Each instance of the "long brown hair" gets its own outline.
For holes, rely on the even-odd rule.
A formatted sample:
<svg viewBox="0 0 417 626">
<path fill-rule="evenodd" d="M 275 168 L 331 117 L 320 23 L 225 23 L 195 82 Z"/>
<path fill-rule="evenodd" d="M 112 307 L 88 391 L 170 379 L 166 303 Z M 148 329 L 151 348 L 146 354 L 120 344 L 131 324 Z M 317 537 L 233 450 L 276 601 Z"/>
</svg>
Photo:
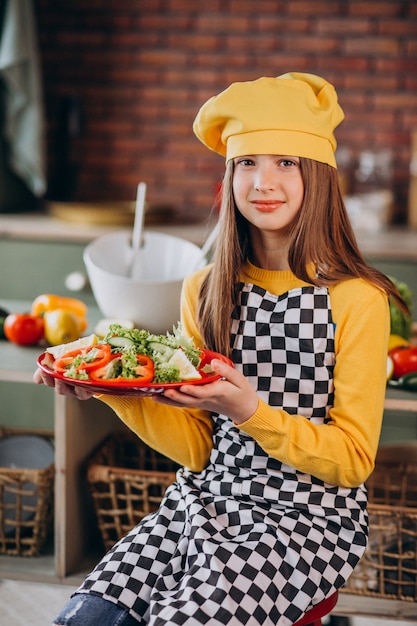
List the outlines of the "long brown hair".
<svg viewBox="0 0 417 626">
<path fill-rule="evenodd" d="M 300 158 L 300 165 L 305 188 L 302 206 L 291 226 L 288 261 L 292 272 L 301 280 L 319 286 L 329 286 L 353 277 L 360 277 L 376 285 L 406 313 L 408 308 L 392 281 L 380 271 L 366 263 L 358 247 L 346 210 L 339 186 L 337 170 L 330 166 L 310 159 Z M 213 266 L 201 286 L 197 315 L 204 346 L 230 356 L 231 316 L 235 301 L 236 287 L 242 266 L 250 254 L 251 247 L 248 223 L 236 208 L 232 189 L 234 165 L 232 160 L 227 163 L 223 181 L 220 214 L 220 228 L 213 259 Z M 307 269 L 315 267 L 315 274 L 311 275 Z"/>
</svg>

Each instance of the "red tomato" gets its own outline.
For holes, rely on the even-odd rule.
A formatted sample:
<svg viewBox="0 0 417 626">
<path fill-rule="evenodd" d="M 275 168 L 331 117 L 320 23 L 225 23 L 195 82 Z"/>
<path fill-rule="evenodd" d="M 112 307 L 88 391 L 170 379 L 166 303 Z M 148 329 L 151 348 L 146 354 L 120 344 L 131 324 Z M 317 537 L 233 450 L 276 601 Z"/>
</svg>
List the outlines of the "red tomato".
<svg viewBox="0 0 417 626">
<path fill-rule="evenodd" d="M 389 351 L 389 355 L 392 359 L 394 365 L 393 376 L 394 379 L 398 379 L 407 374 L 417 372 L 417 346 L 399 346 Z"/>
<path fill-rule="evenodd" d="M 4 325 L 4 334 L 8 340 L 19 345 L 35 345 L 44 337 L 44 322 L 42 318 L 34 315 L 23 313 L 12 313 L 5 318 Z"/>
</svg>

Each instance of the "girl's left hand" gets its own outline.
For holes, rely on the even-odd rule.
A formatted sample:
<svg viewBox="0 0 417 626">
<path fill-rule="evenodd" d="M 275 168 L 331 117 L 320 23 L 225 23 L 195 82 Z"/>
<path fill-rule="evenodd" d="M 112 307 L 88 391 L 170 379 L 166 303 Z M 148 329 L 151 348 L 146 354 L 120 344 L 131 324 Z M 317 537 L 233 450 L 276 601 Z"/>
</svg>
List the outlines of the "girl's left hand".
<svg viewBox="0 0 417 626">
<path fill-rule="evenodd" d="M 258 397 L 254 388 L 244 376 L 244 375 L 226 363 L 218 359 L 212 359 L 211 364 L 214 373 L 219 375 L 222 379 L 203 385 L 189 385 L 185 383 L 179 388 L 165 390 L 163 394 L 155 394 L 154 401 L 176 407 L 188 407 L 197 408 L 226 415 L 237 424 L 242 423 L 254 414 L 258 406 Z"/>
</svg>

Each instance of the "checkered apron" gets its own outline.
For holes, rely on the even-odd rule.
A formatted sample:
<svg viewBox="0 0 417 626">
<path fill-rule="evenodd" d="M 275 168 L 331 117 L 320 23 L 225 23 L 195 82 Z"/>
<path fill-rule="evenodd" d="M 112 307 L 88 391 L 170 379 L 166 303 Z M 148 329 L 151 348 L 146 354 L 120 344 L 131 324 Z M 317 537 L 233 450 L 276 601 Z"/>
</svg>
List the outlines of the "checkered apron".
<svg viewBox="0 0 417 626">
<path fill-rule="evenodd" d="M 254 439 L 237 429 L 226 416 L 214 415 L 214 445 L 208 465 L 200 474 L 184 468 L 179 471 L 176 482 L 169 487 L 158 511 L 143 520 L 111 549 L 85 581 L 79 591 L 94 593 L 128 608 L 140 624 L 163 625 L 211 626 L 272 625 L 289 626 L 298 620 L 311 605 L 319 602 L 343 585 L 364 551 L 367 534 L 366 494 L 363 486 L 356 489 L 340 488 L 303 473 L 267 455 Z M 254 285 L 242 284 L 232 323 L 233 361 L 257 389 L 260 397 L 273 406 L 282 407 L 291 414 L 298 414 L 318 424 L 325 423 L 333 398 L 334 334 L 328 289 L 304 286 L 277 297 Z"/>
</svg>

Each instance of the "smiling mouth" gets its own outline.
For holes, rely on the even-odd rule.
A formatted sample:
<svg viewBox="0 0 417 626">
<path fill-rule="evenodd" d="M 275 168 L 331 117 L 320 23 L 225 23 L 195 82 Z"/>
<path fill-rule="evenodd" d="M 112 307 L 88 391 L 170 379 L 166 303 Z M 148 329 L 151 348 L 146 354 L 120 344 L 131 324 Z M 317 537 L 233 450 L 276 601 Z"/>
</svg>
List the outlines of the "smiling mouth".
<svg viewBox="0 0 417 626">
<path fill-rule="evenodd" d="M 283 201 L 275 200 L 268 200 L 270 201 L 262 200 L 254 200 L 250 202 L 258 211 L 263 212 L 272 212 L 275 210 L 280 208 L 284 203 Z"/>
</svg>

